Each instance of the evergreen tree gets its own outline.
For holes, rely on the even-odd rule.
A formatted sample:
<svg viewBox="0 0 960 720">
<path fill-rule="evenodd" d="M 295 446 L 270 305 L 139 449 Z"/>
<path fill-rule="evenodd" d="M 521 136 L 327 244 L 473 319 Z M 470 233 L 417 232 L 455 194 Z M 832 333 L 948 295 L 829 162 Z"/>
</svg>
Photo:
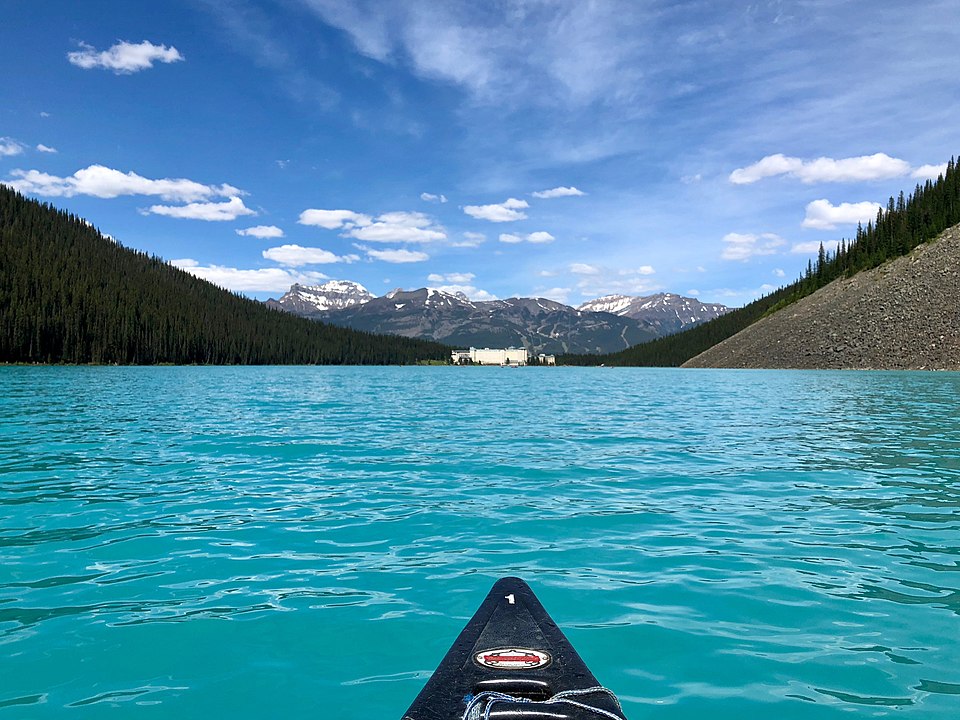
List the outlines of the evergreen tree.
<svg viewBox="0 0 960 720">
<path fill-rule="evenodd" d="M 171 266 L 159 258 L 123 248 L 74 215 L 29 199 L 0 184 L 0 362 L 128 364 L 408 364 L 423 360 L 446 360 L 451 349 L 438 343 L 405 338 L 374 335 L 299 318 L 229 292 Z"/>
</svg>

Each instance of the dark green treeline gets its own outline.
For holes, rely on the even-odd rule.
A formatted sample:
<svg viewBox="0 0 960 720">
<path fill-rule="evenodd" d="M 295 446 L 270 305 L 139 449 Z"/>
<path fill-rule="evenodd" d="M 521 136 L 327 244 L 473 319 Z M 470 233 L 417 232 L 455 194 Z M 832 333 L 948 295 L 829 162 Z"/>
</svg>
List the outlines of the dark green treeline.
<svg viewBox="0 0 960 720">
<path fill-rule="evenodd" d="M 574 365 L 647 366 L 677 366 L 738 332 L 759 319 L 812 293 L 835 279 L 851 276 L 908 253 L 917 246 L 934 238 L 948 228 L 960 223 L 960 168 L 955 159 L 951 159 L 944 174 L 935 181 L 927 180 L 923 186 L 918 184 L 908 199 L 901 192 L 898 198 L 890 198 L 886 208 L 880 209 L 875 220 L 858 229 L 856 237 L 849 241 L 843 240 L 834 251 L 829 251 L 821 246 L 816 263 L 811 260 L 804 275 L 793 283 L 730 313 L 686 331 L 638 345 L 611 355 L 566 355 L 558 358 L 558 363 Z"/>
<path fill-rule="evenodd" d="M 0 362 L 87 364 L 410 364 L 422 360 L 449 358 L 449 348 L 438 343 L 369 334 L 302 319 L 230 293 L 145 254 L 121 247 L 75 216 L 29 199 L 0 183 Z"/>
</svg>

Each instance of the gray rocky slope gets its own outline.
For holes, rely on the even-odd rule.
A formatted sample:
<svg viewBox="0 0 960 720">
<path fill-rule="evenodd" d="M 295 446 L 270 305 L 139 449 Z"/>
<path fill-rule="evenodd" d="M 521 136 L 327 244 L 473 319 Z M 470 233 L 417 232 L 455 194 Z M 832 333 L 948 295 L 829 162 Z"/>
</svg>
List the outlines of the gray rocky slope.
<svg viewBox="0 0 960 720">
<path fill-rule="evenodd" d="M 960 370 L 960 224 L 928 243 L 921 245 L 908 255 L 847 279 L 838 279 L 809 296 L 761 320 L 688 361 L 683 367 L 839 369 L 933 369 Z"/>
</svg>

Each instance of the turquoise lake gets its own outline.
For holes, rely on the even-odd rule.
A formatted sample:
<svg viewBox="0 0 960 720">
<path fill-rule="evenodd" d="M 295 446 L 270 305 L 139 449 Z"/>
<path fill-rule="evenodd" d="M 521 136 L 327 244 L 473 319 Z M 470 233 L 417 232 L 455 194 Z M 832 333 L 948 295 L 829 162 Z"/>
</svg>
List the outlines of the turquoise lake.
<svg viewBox="0 0 960 720">
<path fill-rule="evenodd" d="M 602 683 L 618 694 L 630 718 L 960 718 L 960 374 L 548 368 L 110 368 L 0 367 L 0 718 L 318 718 L 398 720 L 497 577 L 515 574 L 527 580 Z"/>
</svg>

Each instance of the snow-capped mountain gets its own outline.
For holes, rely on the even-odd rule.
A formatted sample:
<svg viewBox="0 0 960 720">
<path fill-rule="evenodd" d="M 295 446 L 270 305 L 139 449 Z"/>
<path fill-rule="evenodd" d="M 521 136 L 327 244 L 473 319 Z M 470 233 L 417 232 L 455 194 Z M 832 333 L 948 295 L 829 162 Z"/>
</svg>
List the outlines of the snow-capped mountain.
<svg viewBox="0 0 960 720">
<path fill-rule="evenodd" d="M 360 284 L 354 282 L 334 280 L 321 285 L 311 286 L 295 284 L 278 300 L 266 301 L 269 306 L 302 315 L 311 315 L 348 308 L 368 302 L 376 297 Z"/>
<path fill-rule="evenodd" d="M 729 312 L 731 309 L 721 304 L 705 303 L 697 299 L 669 293 L 659 293 L 647 296 L 608 295 L 582 304 L 577 309 L 586 312 L 605 312 L 650 323 L 661 329 L 663 334 L 670 334 L 715 318 Z"/>
<path fill-rule="evenodd" d="M 452 294 L 429 287 L 411 291 L 396 290 L 364 304 L 315 316 L 328 322 L 366 331 L 430 339 L 462 347 L 491 347 L 522 346 L 538 352 L 558 353 L 569 352 L 582 353 L 615 351 L 656 337 L 656 333 L 634 320 L 605 313 L 583 313 L 571 307 L 544 298 L 513 298 L 505 300 L 474 302 L 461 293 Z"/>
<path fill-rule="evenodd" d="M 558 353 L 603 353 L 614 352 L 678 330 L 708 315 L 713 318 L 727 308 L 667 294 L 642 298 L 610 296 L 576 308 L 544 298 L 517 298 L 474 302 L 462 293 L 453 294 L 429 287 L 410 291 L 397 289 L 377 298 L 355 283 L 340 281 L 313 287 L 295 285 L 279 300 L 267 301 L 271 306 L 315 319 L 364 331 L 430 339 L 461 347 L 493 347 L 522 346 L 537 352 Z"/>
</svg>

